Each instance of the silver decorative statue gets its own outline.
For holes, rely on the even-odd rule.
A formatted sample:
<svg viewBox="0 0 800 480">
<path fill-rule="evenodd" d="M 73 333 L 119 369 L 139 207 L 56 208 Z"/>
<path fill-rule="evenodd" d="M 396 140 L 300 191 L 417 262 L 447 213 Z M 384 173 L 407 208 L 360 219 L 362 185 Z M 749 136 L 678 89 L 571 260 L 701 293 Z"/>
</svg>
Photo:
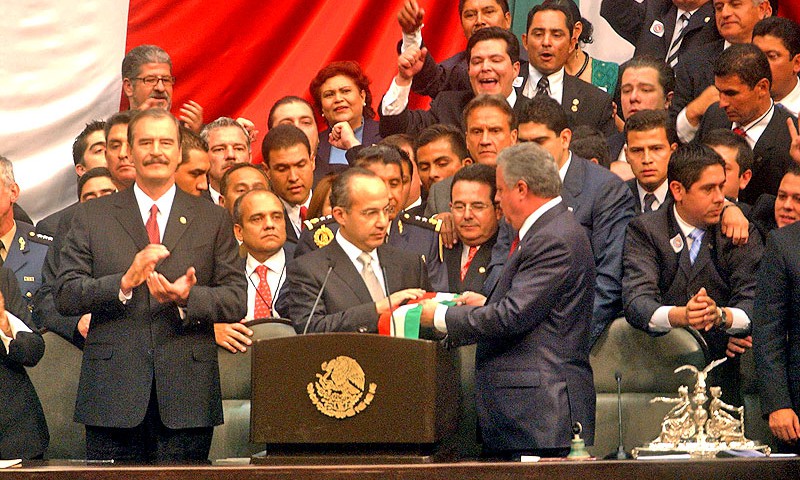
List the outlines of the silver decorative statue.
<svg viewBox="0 0 800 480">
<path fill-rule="evenodd" d="M 698 457 L 712 457 L 722 450 L 759 450 L 769 455 L 770 451 L 769 447 L 746 439 L 744 432 L 744 407 L 736 407 L 721 400 L 722 389 L 717 386 L 707 386 L 708 373 L 727 359 L 723 358 L 713 361 L 701 371 L 691 365 L 684 365 L 675 369 L 675 373 L 687 370 L 695 374 L 695 384 L 692 392 L 685 384 L 678 388 L 679 397 L 655 397 L 649 403 L 659 402 L 675 404 L 664 417 L 659 436 L 647 445 L 633 450 L 633 454 L 635 458 L 641 455 L 661 455 L 669 453 L 686 453 Z"/>
</svg>

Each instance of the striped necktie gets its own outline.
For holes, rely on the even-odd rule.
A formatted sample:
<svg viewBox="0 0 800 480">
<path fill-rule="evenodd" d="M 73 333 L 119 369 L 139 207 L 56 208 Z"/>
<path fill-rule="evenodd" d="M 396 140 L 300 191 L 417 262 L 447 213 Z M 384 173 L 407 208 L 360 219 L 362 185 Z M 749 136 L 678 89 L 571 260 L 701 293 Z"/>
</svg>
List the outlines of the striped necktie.
<svg viewBox="0 0 800 480">
<path fill-rule="evenodd" d="M 686 26 L 688 25 L 690 14 L 684 12 L 679 18 L 675 28 L 679 28 L 679 32 L 677 36 L 673 41 L 669 49 L 666 60 L 669 65 L 674 68 L 678 62 L 678 58 L 679 50 L 686 32 Z"/>
</svg>

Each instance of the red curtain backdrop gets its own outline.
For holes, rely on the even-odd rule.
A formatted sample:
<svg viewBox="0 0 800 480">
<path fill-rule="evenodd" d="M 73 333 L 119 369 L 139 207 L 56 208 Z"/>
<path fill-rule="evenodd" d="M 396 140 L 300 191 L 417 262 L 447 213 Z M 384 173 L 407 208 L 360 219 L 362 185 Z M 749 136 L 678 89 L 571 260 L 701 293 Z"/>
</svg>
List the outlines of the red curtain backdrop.
<svg viewBox="0 0 800 480">
<path fill-rule="evenodd" d="M 174 94 L 173 113 L 187 100 L 195 100 L 205 108 L 204 119 L 208 122 L 220 116 L 243 116 L 252 120 L 260 131 L 259 139 L 253 146 L 254 161 L 260 161 L 260 144 L 265 132 L 268 110 L 274 101 L 286 95 L 296 95 L 309 99 L 308 85 L 318 70 L 333 60 L 357 60 L 372 81 L 373 107 L 377 109 L 379 101 L 396 72 L 396 45 L 402 34 L 395 16 L 403 0 L 377 1 L 373 0 L 321 1 L 295 0 L 254 2 L 250 1 L 191 0 L 180 2 L 155 2 L 144 0 L 131 0 L 130 4 L 126 50 L 145 43 L 158 44 L 171 55 L 177 81 Z M 444 59 L 466 47 L 457 12 L 457 2 L 450 0 L 422 0 L 426 15 L 423 31 L 425 42 L 437 59 Z"/>
</svg>

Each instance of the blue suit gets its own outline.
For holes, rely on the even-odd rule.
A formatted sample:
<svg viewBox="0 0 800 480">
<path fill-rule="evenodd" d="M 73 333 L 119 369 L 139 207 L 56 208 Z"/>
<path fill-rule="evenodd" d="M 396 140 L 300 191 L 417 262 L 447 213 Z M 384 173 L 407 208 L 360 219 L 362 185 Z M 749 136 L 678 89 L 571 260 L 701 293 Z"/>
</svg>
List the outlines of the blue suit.
<svg viewBox="0 0 800 480">
<path fill-rule="evenodd" d="M 590 244 L 583 230 L 562 202 L 544 213 L 523 237 L 518 248 L 508 259 L 499 281 L 483 307 L 460 306 L 448 308 L 445 316 L 449 345 L 456 346 L 477 343 L 476 360 L 476 404 L 485 448 L 493 452 L 522 452 L 543 449 L 569 448 L 573 421 L 583 425 L 583 437 L 591 446 L 594 437 L 595 393 L 589 357 L 588 331 L 594 296 L 595 275 Z"/>
<path fill-rule="evenodd" d="M 597 275 L 593 314 L 590 332 L 591 345 L 598 339 L 608 324 L 622 314 L 622 255 L 626 229 L 629 222 L 635 215 L 635 201 L 630 190 L 620 178 L 608 170 L 580 157 L 573 155 L 564 179 L 561 195 L 566 205 L 572 208 L 575 218 L 584 228 L 591 243 Z"/>
<path fill-rule="evenodd" d="M 30 312 L 33 307 L 33 296 L 42 284 L 42 269 L 52 238 L 42 234 L 36 235 L 34 226 L 28 223 L 16 222 L 16 232 L 11 245 L 7 246 L 8 253 L 3 266 L 13 270 L 22 294 Z"/>
</svg>

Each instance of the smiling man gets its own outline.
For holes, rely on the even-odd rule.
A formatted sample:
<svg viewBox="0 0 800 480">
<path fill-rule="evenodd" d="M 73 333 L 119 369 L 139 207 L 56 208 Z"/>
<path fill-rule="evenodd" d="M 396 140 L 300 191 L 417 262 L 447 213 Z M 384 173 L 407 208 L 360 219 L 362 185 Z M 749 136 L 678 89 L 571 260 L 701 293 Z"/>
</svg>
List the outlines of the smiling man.
<svg viewBox="0 0 800 480">
<path fill-rule="evenodd" d="M 526 101 L 519 97 L 513 86 L 515 80 L 519 74 L 519 42 L 512 32 L 498 27 L 488 27 L 479 30 L 470 37 L 467 48 L 469 59 L 469 76 L 470 90 L 456 90 L 441 92 L 432 102 L 429 110 L 408 110 L 408 97 L 413 76 L 422 67 L 422 59 L 404 54 L 398 59 L 398 73 L 382 101 L 381 110 L 380 132 L 383 137 L 397 133 L 404 133 L 415 135 L 428 126 L 438 123 L 450 124 L 464 130 L 464 119 L 462 113 L 468 102 L 476 96 L 481 94 L 498 95 L 506 99 L 509 105 L 516 110 Z"/>
<path fill-rule="evenodd" d="M 81 204 L 65 241 L 56 286 L 56 304 L 61 315 L 93 314 L 85 344 L 74 420 L 86 425 L 86 458 L 138 462 L 201 462 L 207 460 L 214 426 L 223 422 L 216 348 L 212 331 L 213 322 L 238 321 L 245 316 L 246 281 L 239 264 L 232 222 L 225 211 L 200 198 L 192 196 L 176 188 L 173 176 L 181 155 L 179 121 L 165 110 L 152 109 L 139 112 L 131 121 L 128 139 L 135 168 L 135 185 L 130 189 Z"/>
<path fill-rule="evenodd" d="M 710 373 L 709 384 L 722 386 L 724 396 L 731 403 L 739 405 L 739 363 L 736 355 L 752 345 L 749 335 L 755 289 L 755 274 L 763 252 L 761 240 L 754 226 L 750 225 L 750 240 L 744 246 L 736 246 L 721 232 L 720 219 L 724 203 L 725 163 L 719 155 L 705 145 L 691 144 L 676 148 L 669 165 L 669 187 L 675 203 L 638 217 L 629 223 L 624 248 L 623 299 L 626 319 L 633 326 L 655 336 L 662 335 L 674 328 L 690 326 L 699 330 L 707 342 L 713 359 L 729 356 L 728 361 Z"/>
</svg>

